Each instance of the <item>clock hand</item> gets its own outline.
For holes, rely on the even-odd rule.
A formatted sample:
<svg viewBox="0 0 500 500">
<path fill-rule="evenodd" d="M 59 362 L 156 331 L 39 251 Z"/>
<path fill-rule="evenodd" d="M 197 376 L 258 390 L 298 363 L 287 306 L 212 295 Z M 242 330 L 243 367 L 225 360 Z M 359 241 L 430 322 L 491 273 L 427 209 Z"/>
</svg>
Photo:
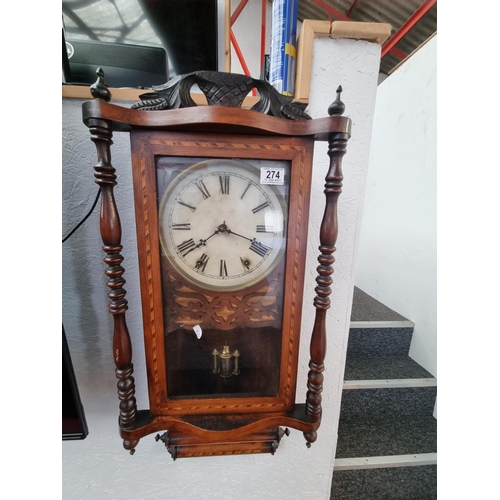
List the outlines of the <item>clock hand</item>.
<svg viewBox="0 0 500 500">
<path fill-rule="evenodd" d="M 233 234 L 247 240 L 251 242 L 255 240 L 255 238 L 252 239 L 241 235 L 229 229 L 226 231 L 230 234 Z"/>
<path fill-rule="evenodd" d="M 226 226 L 225 221 L 224 222 L 224 223 L 218 227 L 218 231 L 222 232 L 226 232 L 229 234 L 233 234 L 239 237 L 247 240 L 251 242 L 252 242 L 256 239 L 254 238 L 252 239 L 245 236 L 239 234 L 233 231 Z"/>
<path fill-rule="evenodd" d="M 216 232 L 220 232 L 223 233 L 225 232 L 229 234 L 233 234 L 240 237 L 245 239 L 249 241 L 254 241 L 251 239 L 234 232 L 226 226 L 225 222 L 224 220 L 223 224 L 219 225 L 218 228 Z"/>
<path fill-rule="evenodd" d="M 260 242 L 255 238 L 249 238 L 245 236 L 239 234 L 233 231 L 227 227 L 224 220 L 224 223 L 217 228 L 219 229 L 215 232 L 226 232 L 229 234 L 233 234 L 239 237 L 251 242 L 250 249 L 251 250 L 263 257 L 272 249 L 265 245 Z"/>
<path fill-rule="evenodd" d="M 264 257 L 271 249 L 272 248 L 265 245 L 260 242 L 255 238 L 251 239 L 234 232 L 230 230 L 228 230 L 229 233 L 234 234 L 251 242 L 249 249 L 258 254 L 259 256 Z"/>
<path fill-rule="evenodd" d="M 201 246 L 205 246 L 207 241 L 217 234 L 221 232 L 230 232 L 227 228 L 227 227 L 224 222 L 223 224 L 219 225 L 218 227 L 208 238 L 204 239 L 200 239 L 200 243 L 195 246 L 191 251 L 200 247 Z"/>
<path fill-rule="evenodd" d="M 205 246 L 207 241 L 220 231 L 217 230 L 207 238 L 205 239 L 200 239 L 200 243 L 193 248 L 193 251 L 195 248 L 199 248 L 201 246 Z"/>
<path fill-rule="evenodd" d="M 253 251 L 262 257 L 264 257 L 272 248 L 263 244 L 255 238 L 250 238 L 246 237 L 234 232 L 228 228 L 224 223 L 225 231 L 229 234 L 233 234 L 247 240 L 251 242 L 249 249 Z"/>
<path fill-rule="evenodd" d="M 226 232 L 230 233 L 231 232 L 227 227 L 224 220 L 223 224 L 219 225 L 215 231 L 208 238 L 204 239 L 200 239 L 200 243 L 195 246 L 191 251 L 200 247 L 201 246 L 205 246 L 207 241 L 211 238 L 217 234 L 222 232 Z M 251 241 L 253 240 L 248 240 Z"/>
</svg>

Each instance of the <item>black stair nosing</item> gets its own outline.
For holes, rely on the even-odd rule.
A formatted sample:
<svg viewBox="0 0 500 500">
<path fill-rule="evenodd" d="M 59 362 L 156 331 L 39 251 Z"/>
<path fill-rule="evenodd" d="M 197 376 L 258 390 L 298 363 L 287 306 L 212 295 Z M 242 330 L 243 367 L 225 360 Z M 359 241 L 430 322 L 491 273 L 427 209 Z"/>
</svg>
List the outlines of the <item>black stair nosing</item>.
<svg viewBox="0 0 500 500">
<path fill-rule="evenodd" d="M 351 389 L 342 391 L 341 405 L 340 410 L 340 418 L 362 418 L 368 415 L 372 418 L 383 418 L 421 416 L 432 416 L 434 412 L 437 390 L 437 385 L 429 385 L 420 387 L 394 387 Z"/>
<path fill-rule="evenodd" d="M 418 363 L 408 356 L 352 356 L 346 358 L 346 362 L 344 372 L 344 381 L 367 380 L 406 379 L 417 379 L 434 378 L 432 374 L 425 369 Z"/>
<path fill-rule="evenodd" d="M 373 457 L 433 453 L 437 453 L 437 420 L 432 416 L 416 416 L 380 419 L 363 417 L 355 418 L 344 418 L 339 419 L 336 459 L 342 459 L 362 457 Z"/>
<path fill-rule="evenodd" d="M 359 288 L 358 287 L 354 287 L 353 299 L 351 311 L 351 321 L 407 321 L 407 318 L 388 307 Z"/>
<path fill-rule="evenodd" d="M 392 468 L 348 470 L 334 471 L 332 481 L 330 500 L 432 500 L 437 499 L 437 465 L 424 465 L 417 467 L 398 467 Z"/>
</svg>

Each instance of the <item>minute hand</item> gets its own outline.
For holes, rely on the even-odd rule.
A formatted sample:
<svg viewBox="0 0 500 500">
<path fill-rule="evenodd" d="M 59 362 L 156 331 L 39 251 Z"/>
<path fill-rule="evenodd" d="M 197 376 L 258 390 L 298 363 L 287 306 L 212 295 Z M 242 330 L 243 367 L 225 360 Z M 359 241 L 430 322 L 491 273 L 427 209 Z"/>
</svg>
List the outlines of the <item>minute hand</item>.
<svg viewBox="0 0 500 500">
<path fill-rule="evenodd" d="M 233 234 L 247 240 L 251 242 L 255 240 L 254 239 L 248 238 L 239 234 L 234 232 L 235 231 L 230 230 L 226 231 L 230 234 Z"/>
<path fill-rule="evenodd" d="M 262 257 L 263 257 L 272 249 L 256 240 L 256 238 L 251 239 L 229 230 L 228 231 L 229 233 L 238 236 L 251 242 L 250 249 Z"/>
</svg>

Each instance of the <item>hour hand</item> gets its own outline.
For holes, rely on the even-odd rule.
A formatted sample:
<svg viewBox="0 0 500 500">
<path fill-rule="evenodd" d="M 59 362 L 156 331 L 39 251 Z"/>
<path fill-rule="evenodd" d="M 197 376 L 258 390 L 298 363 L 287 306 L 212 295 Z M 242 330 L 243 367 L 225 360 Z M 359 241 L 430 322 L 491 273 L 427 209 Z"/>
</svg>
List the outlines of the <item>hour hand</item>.
<svg viewBox="0 0 500 500">
<path fill-rule="evenodd" d="M 177 249 L 184 259 L 188 254 L 202 246 L 205 246 L 207 241 L 217 233 L 216 231 L 206 239 L 200 239 L 200 241 L 197 245 L 192 238 L 188 240 L 184 241 L 179 245 L 178 244 Z"/>
<path fill-rule="evenodd" d="M 204 239 L 200 239 L 200 243 L 196 245 L 196 248 L 199 248 L 201 246 L 205 246 L 207 241 L 211 238 L 216 234 L 218 233 L 217 229 L 215 232 L 211 234 L 208 238 Z"/>
</svg>

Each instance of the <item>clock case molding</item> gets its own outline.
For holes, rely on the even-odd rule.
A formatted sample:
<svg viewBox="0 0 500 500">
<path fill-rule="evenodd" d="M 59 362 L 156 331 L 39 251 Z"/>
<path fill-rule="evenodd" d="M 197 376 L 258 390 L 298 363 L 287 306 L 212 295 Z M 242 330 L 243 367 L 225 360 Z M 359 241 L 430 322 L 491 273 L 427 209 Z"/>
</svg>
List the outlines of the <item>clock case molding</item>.
<svg viewBox="0 0 500 500">
<path fill-rule="evenodd" d="M 244 88 L 239 103 L 229 103 L 223 98 L 211 103 L 212 89 L 207 90 L 208 107 L 182 102 L 182 95 L 169 105 L 175 109 L 154 110 L 147 106 L 159 95 L 147 94 L 143 100 L 130 108 L 108 103 L 111 97 L 102 72 L 98 70 L 98 81 L 90 88 L 94 99 L 82 104 L 83 120 L 98 151 L 94 174 L 101 191 L 100 227 L 104 250 L 110 312 L 114 320 L 113 347 L 119 402 L 119 429 L 124 447 L 133 454 L 141 437 L 157 432 L 156 440 L 163 442 L 173 458 L 250 453 L 274 453 L 283 435 L 289 433 L 288 427 L 302 431 L 308 447 L 316 441 L 321 419 L 321 397 L 327 341 L 326 332 L 326 312 L 330 305 L 335 245 L 338 233 L 337 203 L 342 187 L 342 162 L 351 128 L 351 119 L 341 116 L 345 108 L 340 99 L 341 87 L 325 118 L 311 119 L 299 108 L 294 112 L 293 104 L 278 97 L 262 83 L 259 89 L 262 102 L 251 110 L 238 108 L 250 89 Z M 272 397 L 168 398 L 163 338 L 163 294 L 173 292 L 162 290 L 155 181 L 155 155 L 173 155 L 214 158 L 252 158 L 290 161 L 291 178 L 287 246 L 284 262 L 284 287 L 281 355 L 278 396 Z M 135 396 L 131 341 L 126 322 L 126 312 L 129 306 L 126 297 L 121 239 L 122 229 L 113 191 L 118 179 L 110 160 L 113 132 L 125 132 L 131 135 L 132 164 L 146 361 L 150 408 L 138 411 Z M 327 141 L 330 161 L 325 180 L 325 208 L 319 236 L 320 241 L 314 304 L 315 320 L 310 340 L 310 357 L 306 401 L 300 405 L 295 402 L 295 395 L 298 361 L 313 151 L 314 141 Z M 241 75 L 215 74 L 216 85 L 222 82 L 231 89 L 231 77 L 237 86 Z M 215 326 L 224 322 L 224 317 L 211 310 Z M 187 94 L 198 76 L 188 75 Z M 251 288 L 253 293 L 267 283 L 266 279 Z M 241 296 L 241 302 L 248 290 L 228 294 Z"/>
</svg>

